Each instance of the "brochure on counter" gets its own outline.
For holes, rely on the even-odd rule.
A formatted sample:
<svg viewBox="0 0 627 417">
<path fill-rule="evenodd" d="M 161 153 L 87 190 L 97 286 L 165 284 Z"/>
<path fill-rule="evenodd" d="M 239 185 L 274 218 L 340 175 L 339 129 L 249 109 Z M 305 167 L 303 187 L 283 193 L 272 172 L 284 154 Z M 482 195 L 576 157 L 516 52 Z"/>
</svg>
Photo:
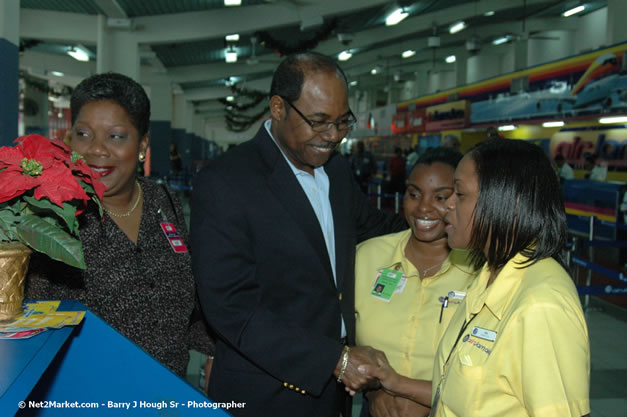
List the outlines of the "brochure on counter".
<svg viewBox="0 0 627 417">
<path fill-rule="evenodd" d="M 24 313 L 11 322 L 0 324 L 0 339 L 26 339 L 49 329 L 57 329 L 66 326 L 71 326 L 79 324 L 85 315 L 85 311 L 57 311 L 60 304 L 59 300 L 53 301 L 41 301 L 24 304 Z"/>
</svg>

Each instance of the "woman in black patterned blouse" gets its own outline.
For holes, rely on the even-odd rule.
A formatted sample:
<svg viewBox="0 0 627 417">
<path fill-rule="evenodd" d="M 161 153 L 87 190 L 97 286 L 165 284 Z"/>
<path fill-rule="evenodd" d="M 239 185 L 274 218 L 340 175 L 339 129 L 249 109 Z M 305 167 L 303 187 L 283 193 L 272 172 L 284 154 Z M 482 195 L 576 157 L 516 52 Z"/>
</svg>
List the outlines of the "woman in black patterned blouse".
<svg viewBox="0 0 627 417">
<path fill-rule="evenodd" d="M 164 187 L 137 175 L 137 161 L 144 161 L 149 139 L 148 132 L 150 104 L 142 86 L 122 74 L 108 73 L 90 77 L 81 82 L 73 92 L 71 100 L 72 125 L 69 142 L 72 149 L 83 156 L 90 167 L 101 175 L 100 179 L 106 186 L 103 202 L 105 217 L 101 219 L 95 206 L 79 217 L 81 235 L 87 270 L 78 270 L 36 254 L 32 260 L 26 291 L 26 298 L 47 299 L 74 299 L 81 302 L 119 331 L 178 374 L 184 377 L 191 347 L 211 355 L 213 343 L 206 330 L 201 316 L 192 323 L 192 314 L 195 304 L 195 292 L 189 253 L 187 247 L 188 238 L 180 202 Z"/>
</svg>

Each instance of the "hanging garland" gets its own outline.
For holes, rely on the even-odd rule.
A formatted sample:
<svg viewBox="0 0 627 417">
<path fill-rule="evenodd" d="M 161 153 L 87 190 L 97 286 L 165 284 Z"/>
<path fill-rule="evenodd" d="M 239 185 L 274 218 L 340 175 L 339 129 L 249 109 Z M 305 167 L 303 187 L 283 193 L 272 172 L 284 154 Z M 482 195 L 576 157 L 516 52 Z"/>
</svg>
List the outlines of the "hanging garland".
<svg viewBox="0 0 627 417">
<path fill-rule="evenodd" d="M 296 53 L 303 52 L 315 49 L 321 41 L 326 40 L 333 32 L 337 26 L 336 18 L 327 23 L 316 33 L 312 39 L 305 40 L 295 45 L 291 45 L 274 38 L 266 31 L 259 31 L 255 33 L 262 46 L 273 50 L 278 53 L 280 57 Z"/>
<path fill-rule="evenodd" d="M 243 104 L 230 102 L 223 98 L 217 100 L 226 106 L 225 113 L 226 111 L 225 119 L 227 127 L 230 131 L 237 132 L 243 132 L 267 114 L 268 109 L 264 108 L 261 112 L 250 116 L 240 113 L 252 109 L 257 106 L 268 97 L 268 93 L 256 90 L 251 90 L 240 88 L 236 85 L 231 87 L 232 94 L 237 96 L 252 99 L 249 103 Z"/>
</svg>

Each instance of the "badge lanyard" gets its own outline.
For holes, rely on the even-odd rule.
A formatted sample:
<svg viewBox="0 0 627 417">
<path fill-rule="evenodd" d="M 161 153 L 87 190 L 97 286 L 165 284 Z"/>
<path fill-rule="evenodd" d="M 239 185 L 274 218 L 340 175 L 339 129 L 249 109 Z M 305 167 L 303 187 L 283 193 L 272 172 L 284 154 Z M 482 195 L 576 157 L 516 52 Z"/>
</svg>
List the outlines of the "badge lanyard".
<svg viewBox="0 0 627 417">
<path fill-rule="evenodd" d="M 441 377 L 438 385 L 436 391 L 429 416 L 432 417 L 436 417 L 437 413 L 440 396 L 440 389 L 443 381 L 447 372 L 447 366 L 450 359 L 460 339 L 467 328 L 472 321 L 478 314 L 474 314 L 468 321 L 465 320 L 446 360 L 443 367 L 444 371 Z"/>
</svg>

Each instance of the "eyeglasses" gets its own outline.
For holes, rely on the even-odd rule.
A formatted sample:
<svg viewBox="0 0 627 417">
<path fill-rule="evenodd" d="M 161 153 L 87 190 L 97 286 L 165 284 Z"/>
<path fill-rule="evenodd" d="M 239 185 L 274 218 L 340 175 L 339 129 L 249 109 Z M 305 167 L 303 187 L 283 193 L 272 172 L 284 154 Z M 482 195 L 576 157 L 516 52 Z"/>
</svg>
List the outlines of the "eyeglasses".
<svg viewBox="0 0 627 417">
<path fill-rule="evenodd" d="M 347 118 L 336 122 L 322 121 L 313 121 L 308 118 L 285 97 L 281 97 L 287 104 L 295 110 L 306 123 L 310 126 L 313 131 L 320 133 L 329 131 L 334 125 L 338 132 L 343 132 L 352 129 L 355 124 L 357 120 L 353 113 L 349 109 L 349 114 Z"/>
</svg>

